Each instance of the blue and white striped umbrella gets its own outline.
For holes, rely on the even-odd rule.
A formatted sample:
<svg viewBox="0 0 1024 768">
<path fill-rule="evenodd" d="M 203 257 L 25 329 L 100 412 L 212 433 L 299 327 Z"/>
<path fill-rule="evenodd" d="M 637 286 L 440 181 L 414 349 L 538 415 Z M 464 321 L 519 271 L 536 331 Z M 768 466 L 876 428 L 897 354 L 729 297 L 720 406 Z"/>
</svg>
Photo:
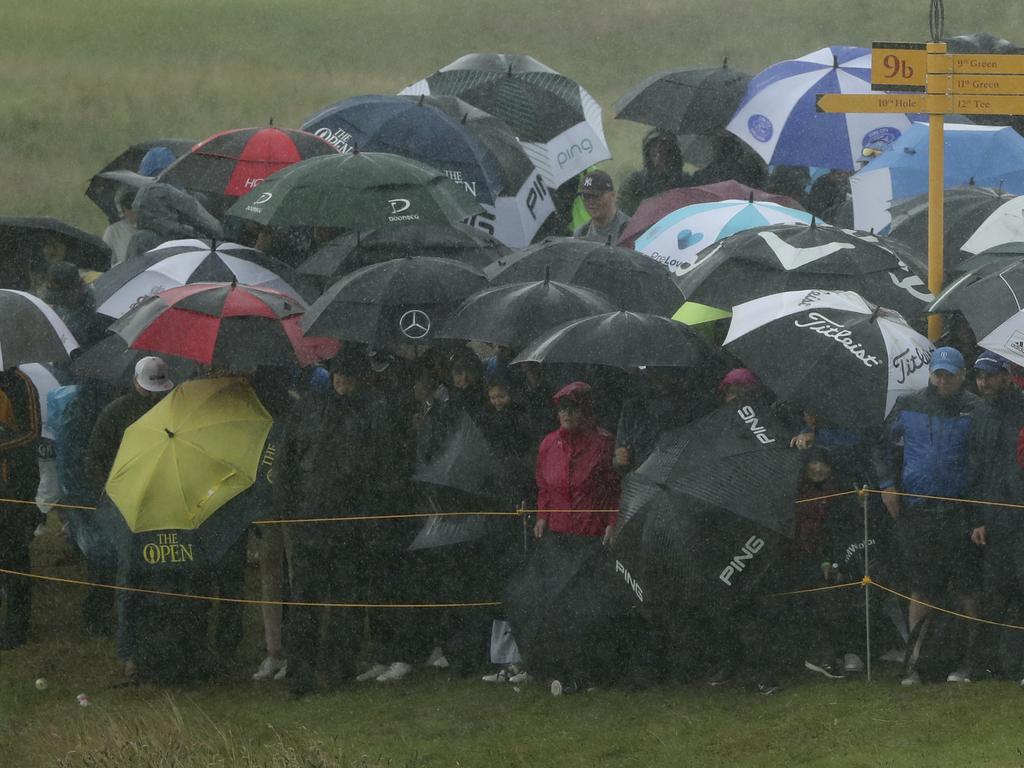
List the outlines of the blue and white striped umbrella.
<svg viewBox="0 0 1024 768">
<path fill-rule="evenodd" d="M 663 264 L 674 274 L 680 275 L 696 262 L 699 252 L 721 239 L 748 229 L 774 224 L 811 223 L 811 215 L 805 212 L 773 203 L 742 200 L 727 200 L 686 206 L 666 215 L 636 240 L 635 249 Z"/>
<path fill-rule="evenodd" d="M 746 95 L 727 128 L 754 149 L 767 163 L 777 165 L 804 165 L 854 171 L 865 147 L 891 143 L 909 127 L 910 121 L 905 114 L 833 114 L 816 112 L 817 94 L 846 94 L 871 93 L 871 65 L 869 49 L 850 46 L 830 46 L 793 60 L 783 61 L 768 67 L 750 81 Z"/>
</svg>

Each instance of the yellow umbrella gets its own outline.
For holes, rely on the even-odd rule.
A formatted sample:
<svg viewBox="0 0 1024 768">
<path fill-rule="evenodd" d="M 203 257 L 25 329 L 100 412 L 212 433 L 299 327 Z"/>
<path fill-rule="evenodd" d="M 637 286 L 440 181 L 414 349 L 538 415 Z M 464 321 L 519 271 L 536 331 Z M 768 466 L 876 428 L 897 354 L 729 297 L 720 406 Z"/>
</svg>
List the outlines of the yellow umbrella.
<svg viewBox="0 0 1024 768">
<path fill-rule="evenodd" d="M 254 483 L 265 443 L 273 421 L 246 381 L 238 378 L 213 378 L 184 382 L 126 430 L 106 485 L 107 494 L 120 510 L 133 532 L 196 528 L 227 502 Z"/>
</svg>

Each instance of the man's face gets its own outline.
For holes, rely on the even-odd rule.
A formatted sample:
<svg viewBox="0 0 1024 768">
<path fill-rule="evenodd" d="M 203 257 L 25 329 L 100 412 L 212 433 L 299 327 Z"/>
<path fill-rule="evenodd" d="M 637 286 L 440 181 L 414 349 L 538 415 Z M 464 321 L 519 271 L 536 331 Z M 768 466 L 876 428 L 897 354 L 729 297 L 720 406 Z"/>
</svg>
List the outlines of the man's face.
<svg viewBox="0 0 1024 768">
<path fill-rule="evenodd" d="M 956 373 L 951 373 L 945 370 L 937 369 L 929 373 L 929 380 L 931 385 L 934 386 L 939 396 L 944 397 L 954 396 L 960 392 L 965 378 L 965 373 L 962 369 Z"/>
<path fill-rule="evenodd" d="M 359 379 L 356 377 L 338 373 L 332 374 L 332 385 L 337 395 L 342 396 L 348 396 L 353 394 L 359 389 L 360 383 Z"/>
<path fill-rule="evenodd" d="M 596 194 L 584 194 L 582 198 L 585 208 L 592 218 L 600 223 L 604 223 L 610 221 L 614 217 L 616 210 L 616 193 L 612 190 Z"/>
<path fill-rule="evenodd" d="M 491 387 L 488 391 L 489 400 L 493 408 L 497 411 L 501 411 L 507 407 L 511 402 L 511 397 L 509 391 L 503 386 L 496 386 Z"/>
<path fill-rule="evenodd" d="M 649 145 L 648 151 L 651 164 L 655 169 L 667 168 L 673 157 L 673 149 L 666 139 L 660 139 Z"/>
<path fill-rule="evenodd" d="M 1006 385 L 1009 379 L 1008 373 L 1004 371 L 993 373 L 988 373 L 978 370 L 975 373 L 975 379 L 979 395 L 986 398 L 992 398 L 999 394 Z"/>
</svg>

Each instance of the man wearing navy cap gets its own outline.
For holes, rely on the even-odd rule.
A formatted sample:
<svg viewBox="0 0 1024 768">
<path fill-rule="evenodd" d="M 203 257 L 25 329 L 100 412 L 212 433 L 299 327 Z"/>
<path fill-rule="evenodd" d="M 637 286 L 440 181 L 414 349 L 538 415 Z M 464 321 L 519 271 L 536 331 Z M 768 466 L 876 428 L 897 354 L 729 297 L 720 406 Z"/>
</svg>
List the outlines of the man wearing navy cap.
<svg viewBox="0 0 1024 768">
<path fill-rule="evenodd" d="M 970 542 L 970 519 L 963 505 L 949 500 L 968 496 L 968 441 L 973 413 L 980 402 L 978 397 L 964 389 L 965 362 L 961 352 L 949 346 L 935 349 L 930 364 L 929 386 L 922 390 L 899 398 L 888 418 L 874 460 L 883 502 L 895 521 L 905 572 L 914 600 L 948 606 L 948 592 L 956 598 L 960 610 L 973 615 L 975 594 L 981 581 L 980 553 Z M 928 608 L 916 601 L 908 608 L 911 631 L 927 616 Z M 902 684 L 911 685 L 922 681 L 913 664 Z M 923 632 L 919 631 L 913 656 L 915 660 Z"/>
<path fill-rule="evenodd" d="M 970 472 L 969 498 L 1013 505 L 1024 504 L 1024 476 L 1016 461 L 1018 434 L 1024 426 L 1024 393 L 1011 383 L 1009 361 L 987 350 L 977 358 L 973 366 L 977 388 L 984 401 L 973 415 L 969 446 Z M 972 525 L 971 539 L 979 547 L 984 547 L 984 574 L 980 616 L 999 622 L 1010 604 L 1018 599 L 1024 590 L 1024 524 L 1023 509 L 1002 506 L 970 505 Z M 990 625 L 979 625 L 971 651 L 971 663 L 960 683 L 996 668 L 998 632 Z"/>
<path fill-rule="evenodd" d="M 591 217 L 590 221 L 575 230 L 573 237 L 615 245 L 630 218 L 619 209 L 612 179 L 605 171 L 593 170 L 585 176 L 580 187 L 580 193 L 584 206 Z"/>
</svg>

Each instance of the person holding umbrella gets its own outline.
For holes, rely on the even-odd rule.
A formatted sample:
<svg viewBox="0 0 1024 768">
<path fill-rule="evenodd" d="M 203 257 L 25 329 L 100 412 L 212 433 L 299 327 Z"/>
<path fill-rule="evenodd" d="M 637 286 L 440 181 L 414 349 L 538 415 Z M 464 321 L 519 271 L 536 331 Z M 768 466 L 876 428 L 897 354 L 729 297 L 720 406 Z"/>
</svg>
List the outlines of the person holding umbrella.
<svg viewBox="0 0 1024 768">
<path fill-rule="evenodd" d="M 605 171 L 593 170 L 585 176 L 580 186 L 580 195 L 591 220 L 574 230 L 573 237 L 610 244 L 617 243 L 630 218 L 618 208 L 614 186 L 612 179 Z"/>
<path fill-rule="evenodd" d="M 622 183 L 618 200 L 620 209 L 631 217 L 642 201 L 673 188 L 689 186 L 692 180 L 682 171 L 683 159 L 678 140 L 672 133 L 658 128 L 653 128 L 645 136 L 642 142 L 643 167 L 630 173 Z"/>
</svg>

